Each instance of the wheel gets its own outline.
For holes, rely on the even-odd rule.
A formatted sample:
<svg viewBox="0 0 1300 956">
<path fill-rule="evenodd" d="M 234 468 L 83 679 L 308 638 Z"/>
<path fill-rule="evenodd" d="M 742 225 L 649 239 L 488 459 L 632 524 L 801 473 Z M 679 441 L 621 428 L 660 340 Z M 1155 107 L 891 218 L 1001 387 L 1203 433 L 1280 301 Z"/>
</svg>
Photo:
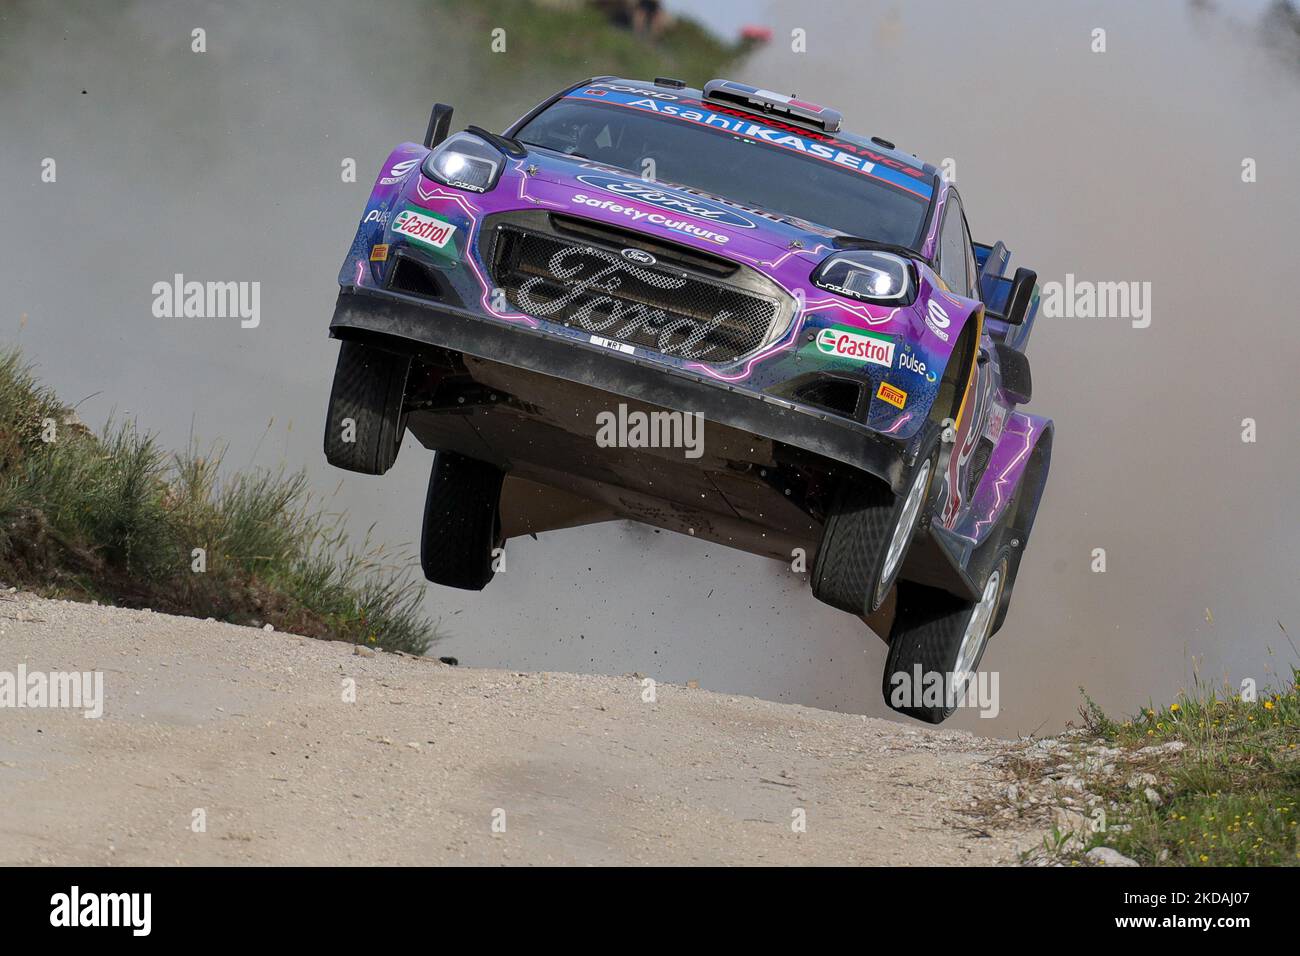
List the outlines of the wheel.
<svg viewBox="0 0 1300 956">
<path fill-rule="evenodd" d="M 395 462 L 405 428 L 402 408 L 407 378 L 411 363 L 410 357 L 391 353 L 356 342 L 344 341 L 341 345 L 327 412 L 324 445 L 325 455 L 330 464 L 357 473 L 373 475 L 383 475 Z"/>
<path fill-rule="evenodd" d="M 1007 550 L 1003 549 L 985 580 L 980 599 L 967 602 L 940 590 L 911 582 L 901 582 L 898 591 L 898 605 L 881 687 L 887 704 L 895 711 L 936 725 L 951 716 L 962 699 L 987 646 L 1008 577 L 1010 560 Z"/>
<path fill-rule="evenodd" d="M 868 616 L 881 606 L 895 582 L 916 531 L 925 512 L 938 457 L 940 433 L 936 430 L 922 447 L 926 450 L 913 469 L 905 493 L 896 497 L 884 483 L 871 478 L 844 481 L 827 518 L 812 571 L 812 591 L 819 600 L 859 616 Z"/>
<path fill-rule="evenodd" d="M 427 579 L 434 583 L 467 590 L 482 590 L 494 576 L 492 551 L 501 543 L 499 507 L 504 472 L 492 464 L 449 452 L 438 451 L 435 456 L 425 504 L 420 551 L 422 569 Z"/>
</svg>

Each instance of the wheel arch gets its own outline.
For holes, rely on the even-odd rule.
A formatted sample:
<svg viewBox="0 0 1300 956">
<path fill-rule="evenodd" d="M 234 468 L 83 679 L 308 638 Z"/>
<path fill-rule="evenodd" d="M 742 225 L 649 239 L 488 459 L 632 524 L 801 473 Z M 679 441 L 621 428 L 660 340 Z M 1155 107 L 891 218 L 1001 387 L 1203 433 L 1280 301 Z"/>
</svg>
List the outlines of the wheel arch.
<svg viewBox="0 0 1300 956">
<path fill-rule="evenodd" d="M 1011 549 L 1011 560 L 1007 581 L 1002 594 L 992 630 L 994 634 L 1002 627 L 1009 609 L 1012 593 L 1045 488 L 1050 466 L 1051 452 L 1054 439 L 1054 422 L 1044 419 L 1045 424 L 1035 444 L 1023 473 L 1017 495 L 1015 512 L 1006 519 L 1002 538 L 1020 543 Z"/>
</svg>

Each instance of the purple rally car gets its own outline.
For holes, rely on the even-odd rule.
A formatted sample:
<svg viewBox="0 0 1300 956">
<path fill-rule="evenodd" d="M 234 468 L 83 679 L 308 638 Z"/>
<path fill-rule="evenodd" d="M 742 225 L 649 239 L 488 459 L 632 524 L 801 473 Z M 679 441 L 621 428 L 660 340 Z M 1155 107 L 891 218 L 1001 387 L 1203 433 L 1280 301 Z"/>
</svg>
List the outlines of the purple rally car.
<svg viewBox="0 0 1300 956">
<path fill-rule="evenodd" d="M 952 713 L 1005 613 L 1048 473 L 1053 423 L 1016 409 L 1031 397 L 1025 345 L 1039 304 L 1035 273 L 1022 268 L 1007 278 L 1007 247 L 972 243 L 958 193 L 936 170 L 882 139 L 846 133 L 835 110 L 722 79 L 693 90 L 678 80 L 633 81 L 601 76 L 553 95 L 499 135 L 473 126 L 449 136 L 451 108 L 435 105 L 423 145 L 403 143 L 384 162 L 343 267 L 330 333 L 342 341 L 327 417 L 324 452 L 333 465 L 379 475 L 391 467 L 407 430 L 435 454 L 423 520 L 420 561 L 431 582 L 479 590 L 492 579 L 508 538 L 614 519 L 637 520 L 779 560 L 807 573 L 816 598 L 865 619 L 890 642 L 882 689 L 891 708 L 935 723 Z M 943 694 L 922 699 L 911 682 L 939 674 Z"/>
</svg>

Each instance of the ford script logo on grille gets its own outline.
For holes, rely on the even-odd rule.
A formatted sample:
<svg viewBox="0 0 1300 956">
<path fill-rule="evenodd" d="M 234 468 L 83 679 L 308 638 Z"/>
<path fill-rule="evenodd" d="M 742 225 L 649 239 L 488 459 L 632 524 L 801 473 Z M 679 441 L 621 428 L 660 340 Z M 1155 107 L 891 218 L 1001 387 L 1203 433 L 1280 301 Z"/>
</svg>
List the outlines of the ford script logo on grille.
<svg viewBox="0 0 1300 956">
<path fill-rule="evenodd" d="M 744 228 L 755 228 L 755 224 L 748 219 L 721 206 L 702 199 L 674 194 L 647 183 L 593 175 L 579 175 L 576 179 L 588 185 L 676 213 L 687 215 L 710 222 Z"/>
<path fill-rule="evenodd" d="M 572 243 L 544 233 L 501 227 L 491 266 L 495 285 L 504 291 L 510 305 L 523 313 L 586 332 L 594 343 L 639 355 L 646 349 L 684 359 L 715 363 L 730 362 L 763 346 L 783 310 L 779 298 L 682 273 L 671 274 L 625 258 L 627 251 L 646 254 L 637 248 L 612 250 Z"/>
<path fill-rule="evenodd" d="M 626 248 L 621 251 L 621 255 L 626 259 L 630 261 L 641 265 L 652 266 L 657 263 L 657 259 L 651 254 L 640 249 L 634 248 Z"/>
</svg>

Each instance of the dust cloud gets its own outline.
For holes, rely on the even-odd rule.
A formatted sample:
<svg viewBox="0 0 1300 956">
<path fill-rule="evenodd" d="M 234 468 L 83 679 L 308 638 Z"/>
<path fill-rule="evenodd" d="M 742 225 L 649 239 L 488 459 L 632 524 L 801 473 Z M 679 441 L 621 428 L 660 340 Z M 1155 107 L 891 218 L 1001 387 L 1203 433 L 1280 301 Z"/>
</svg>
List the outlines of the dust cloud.
<svg viewBox="0 0 1300 956">
<path fill-rule="evenodd" d="M 1196 656 L 1204 676 L 1267 679 L 1295 658 L 1277 623 L 1300 632 L 1295 511 L 1300 320 L 1291 288 L 1300 204 L 1291 174 L 1300 149 L 1300 80 L 1289 52 L 1266 46 L 1250 20 L 1224 18 L 1209 4 L 920 3 L 784 4 L 756 14 L 776 35 L 735 77 L 839 107 L 850 128 L 884 136 L 934 162 L 951 156 L 977 239 L 1002 239 L 1045 280 L 1150 281 L 1153 322 L 1143 330 L 1122 319 L 1040 319 L 1029 351 L 1037 380 L 1032 408 L 1057 420 L 1052 476 L 1007 623 L 983 662 L 1000 673 L 1001 715 L 990 721 L 962 712 L 948 724 L 997 735 L 1059 728 L 1076 710 L 1079 686 L 1120 712 L 1187 684 Z M 314 487 L 379 541 L 414 544 L 430 456 L 409 440 L 394 471 L 380 480 L 342 474 L 324 465 L 319 434 L 337 346 L 325 337 L 338 270 L 375 169 L 396 142 L 420 138 L 433 100 L 456 104 L 456 123 L 501 127 L 559 81 L 538 63 L 485 73 L 486 29 L 420 3 L 11 3 L 0 17 L 0 182 L 7 227 L 0 238 L 5 294 L 0 341 L 17 344 L 93 427 L 115 413 L 156 431 L 165 446 L 223 439 L 230 466 L 306 467 Z M 803 579 L 773 562 L 636 525 L 610 524 L 511 542 L 506 573 L 480 595 L 429 587 L 426 604 L 448 635 L 436 650 L 472 665 L 628 673 L 820 707 L 885 715 L 878 688 L 885 646 L 853 619 L 814 602 Z M 179 272 L 189 280 L 262 282 L 261 326 L 243 331 L 236 320 L 154 319 L 150 288 Z M 807 31 L 807 54 L 790 53 L 785 39 L 796 26 Z M 42 158 L 57 159 L 58 183 L 40 182 Z M 1107 53 L 1089 52 L 1094 27 L 1107 29 Z M 206 28 L 208 53 L 190 52 L 193 28 Z M 1257 160 L 1258 183 L 1241 182 L 1242 158 Z M 343 159 L 356 159 L 359 183 L 340 182 Z M 1241 420 L 1257 420 L 1258 442 L 1242 443 Z M 1093 548 L 1106 549 L 1107 573 L 1090 571 Z"/>
</svg>

